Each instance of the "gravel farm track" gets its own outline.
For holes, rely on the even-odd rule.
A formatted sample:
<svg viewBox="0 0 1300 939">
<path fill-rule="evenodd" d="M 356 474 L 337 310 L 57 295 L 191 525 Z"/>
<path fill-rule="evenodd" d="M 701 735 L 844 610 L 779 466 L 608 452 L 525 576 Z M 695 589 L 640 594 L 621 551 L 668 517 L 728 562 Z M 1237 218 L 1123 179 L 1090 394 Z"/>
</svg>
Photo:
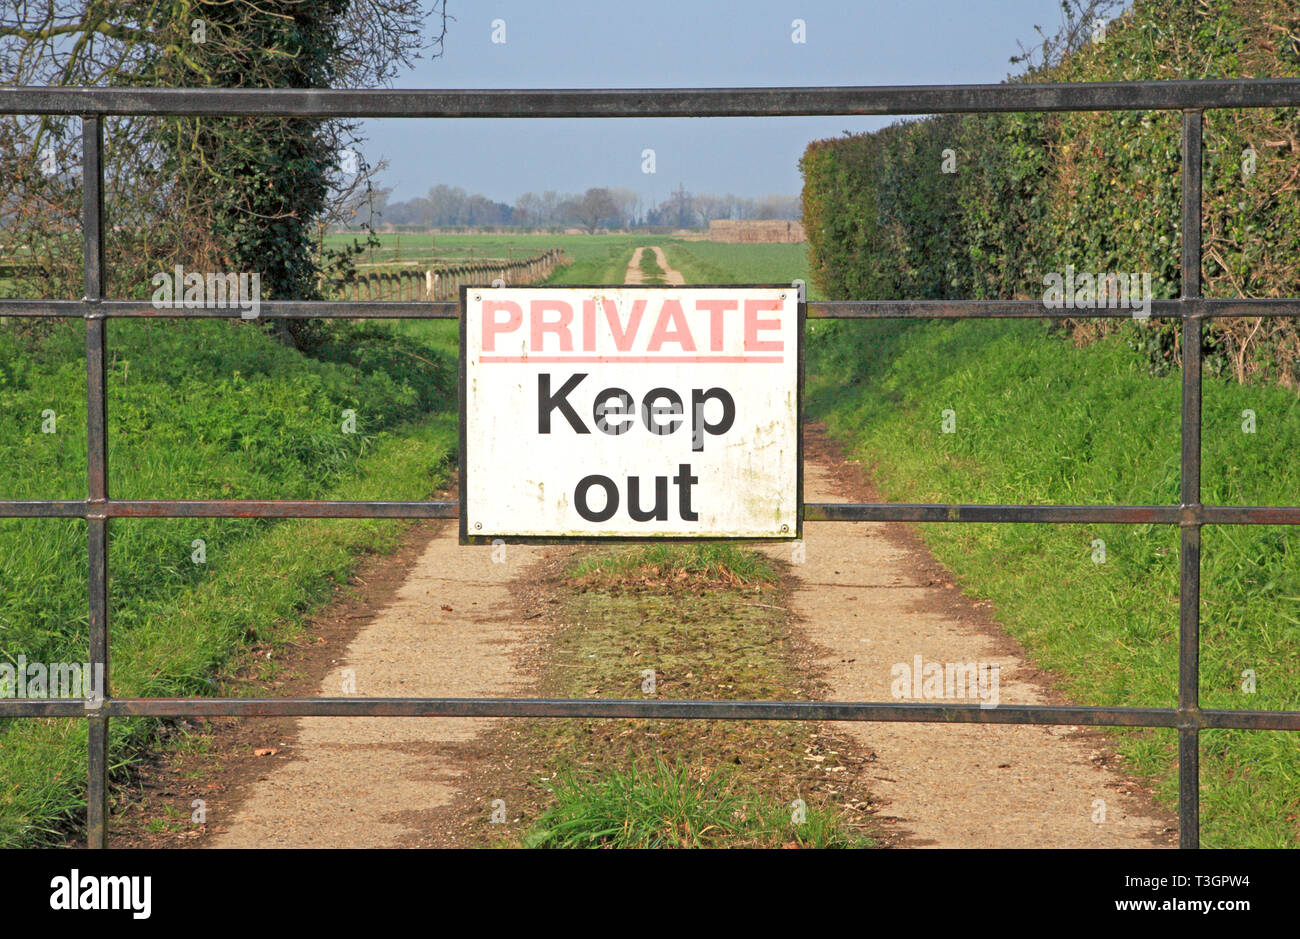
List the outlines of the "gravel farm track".
<svg viewBox="0 0 1300 939">
<path fill-rule="evenodd" d="M 453 807 L 484 801 L 464 788 L 482 766 L 512 758 L 479 745 L 497 719 L 304 718 L 213 722 L 214 745 L 184 776 L 165 764 L 145 770 L 144 785 L 161 801 L 171 800 L 185 812 L 197 795 L 207 804 L 207 822 L 197 831 L 152 833 L 127 810 L 116 843 L 226 847 L 349 847 L 450 846 L 463 842 L 464 826 L 446 824 Z M 1173 847 L 1176 824 L 1140 784 L 1124 775 L 1100 732 L 1074 727 L 863 722 L 841 726 L 872 756 L 860 769 L 889 844 L 904 847 Z M 545 669 L 536 625 L 519 600 L 545 604 L 543 570 L 581 549 L 511 546 L 503 563 L 494 563 L 492 546 L 461 547 L 454 521 L 413 525 L 397 555 L 367 560 L 354 580 L 360 595 L 332 605 L 316 619 L 316 640 L 293 665 L 296 678 L 274 693 L 337 695 L 492 697 L 529 694 L 530 677 Z M 989 607 L 966 598 L 906 525 L 899 523 L 807 523 L 801 556 L 795 564 L 789 544 L 762 549 L 787 566 L 797 583 L 792 603 L 804 641 L 821 653 L 811 664 L 834 700 L 890 700 L 891 664 L 915 660 L 998 663 L 1001 703 L 1063 703 L 1050 676 L 1037 671 L 992 618 Z M 811 501 L 875 501 L 869 480 L 815 425 L 805 428 L 805 498 Z M 684 283 L 657 246 L 652 249 L 669 285 Z M 641 247 L 627 268 L 627 283 L 641 283 Z M 1098 822 L 1098 799 L 1105 803 L 1104 821 Z"/>
</svg>

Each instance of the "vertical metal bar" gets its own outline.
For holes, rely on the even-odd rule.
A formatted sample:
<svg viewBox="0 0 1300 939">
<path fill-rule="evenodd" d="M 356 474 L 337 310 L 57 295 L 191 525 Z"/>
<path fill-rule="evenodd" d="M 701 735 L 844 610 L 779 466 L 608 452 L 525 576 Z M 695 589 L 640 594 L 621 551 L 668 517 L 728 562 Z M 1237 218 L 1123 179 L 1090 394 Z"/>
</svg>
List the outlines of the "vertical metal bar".
<svg viewBox="0 0 1300 939">
<path fill-rule="evenodd" d="M 1199 848 L 1199 656 L 1201 524 L 1197 521 L 1182 523 L 1180 553 L 1179 704 L 1184 719 L 1179 729 L 1179 792 L 1180 848 Z M 1182 317 L 1181 505 L 1199 507 L 1201 503 L 1202 340 L 1204 320 L 1192 309 L 1185 309 Z M 1202 188 L 1202 112 L 1198 110 L 1183 111 L 1182 142 L 1182 224 L 1181 287 L 1183 299 L 1198 299 L 1201 295 Z"/>
<path fill-rule="evenodd" d="M 106 389 L 105 357 L 106 347 L 105 322 L 97 303 L 104 296 L 103 179 L 102 155 L 103 133 L 101 117 L 91 115 L 83 117 L 83 195 L 84 289 L 86 335 L 88 462 L 88 503 L 87 513 L 88 547 L 89 659 L 92 675 L 102 672 L 102 689 L 105 700 L 109 696 L 108 675 L 108 522 L 104 504 L 107 499 Z M 106 847 L 108 807 L 108 718 L 100 711 L 88 713 L 87 841 L 90 848 Z"/>
</svg>

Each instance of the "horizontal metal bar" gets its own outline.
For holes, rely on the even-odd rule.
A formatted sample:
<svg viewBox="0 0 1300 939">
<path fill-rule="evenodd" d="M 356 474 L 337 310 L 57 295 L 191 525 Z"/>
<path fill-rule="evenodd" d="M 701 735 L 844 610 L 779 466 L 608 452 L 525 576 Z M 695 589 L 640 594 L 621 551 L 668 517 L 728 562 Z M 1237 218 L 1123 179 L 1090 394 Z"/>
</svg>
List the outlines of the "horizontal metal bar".
<svg viewBox="0 0 1300 939">
<path fill-rule="evenodd" d="M 0 317 L 57 317 L 78 318 L 88 315 L 115 318 L 179 319 L 198 318 L 245 319 L 316 318 L 397 319 L 457 319 L 460 313 L 457 301 L 262 301 L 256 318 L 236 307 L 157 308 L 145 300 L 55 300 L 0 298 Z M 823 319 L 947 319 L 968 318 L 1137 319 L 1131 309 L 1117 308 L 1087 309 L 1051 309 L 1038 301 L 968 300 L 875 300 L 867 301 L 810 301 L 807 305 L 807 317 Z M 1300 317 L 1300 298 L 1272 298 L 1264 299 L 1199 299 L 1152 300 L 1150 319 L 1168 319 L 1194 315 L 1215 318 L 1244 317 Z"/>
<path fill-rule="evenodd" d="M 556 89 L 305 89 L 0 87 L 0 113 L 30 114 L 181 115 L 243 115 L 273 117 L 543 118 L 570 117 L 707 117 L 924 114 L 1003 111 L 1080 111 L 1286 107 L 1300 105 L 1300 79 L 1271 78 L 1174 81 L 936 85 L 730 88 Z"/>
<path fill-rule="evenodd" d="M 140 518 L 153 517 L 330 518 L 458 518 L 459 503 L 452 501 L 431 501 L 409 502 L 379 501 L 265 500 L 113 500 L 104 507 L 108 517 Z"/>
<path fill-rule="evenodd" d="M 88 513 L 88 502 L 84 500 L 22 500 L 12 501 L 0 501 L 0 518 L 85 518 Z"/>
<path fill-rule="evenodd" d="M 394 319 L 458 319 L 458 302 L 384 301 L 260 301 L 258 316 L 250 316 L 236 304 L 222 307 L 156 308 L 148 300 L 36 300 L 0 298 L 0 317 L 58 317 L 79 318 L 87 315 L 118 318 L 182 319 L 194 318 L 249 319 L 321 318 Z"/>
<path fill-rule="evenodd" d="M 946 319 L 969 318 L 1054 318 L 1058 319 L 1135 318 L 1131 309 L 1123 308 L 1079 309 L 1051 308 L 1038 301 L 960 300 L 872 300 L 868 301 L 809 301 L 806 308 L 808 318 L 841 319 Z M 1151 318 L 1181 317 L 1185 311 L 1177 300 L 1153 300 L 1151 304 Z"/>
<path fill-rule="evenodd" d="M 863 503 L 805 503 L 805 521 L 998 522 L 1047 523 L 1146 524 L 1269 525 L 1300 525 L 1300 506 L 1164 506 L 927 504 Z"/>
<path fill-rule="evenodd" d="M 978 522 L 1137 524 L 1300 525 L 1300 506 L 1107 506 L 851 503 L 804 503 L 805 521 L 833 522 L 884 521 L 921 522 Z M 159 500 L 32 500 L 0 501 L 0 518 L 171 517 L 362 518 L 459 518 L 458 501 L 425 501 L 419 502 L 299 500 Z"/>
<path fill-rule="evenodd" d="M 1205 298 L 1201 297 L 1174 301 L 1187 306 L 1190 314 L 1215 318 L 1238 317 L 1300 317 L 1300 299 L 1292 298 L 1251 298 L 1245 299 Z"/>
<path fill-rule="evenodd" d="M 805 503 L 804 520 L 829 522 L 850 521 L 973 522 L 1095 523 L 1121 524 L 1177 524 L 1185 518 L 1185 509 L 1175 506 L 1107 506 L 931 504 Z"/>
<path fill-rule="evenodd" d="M 809 301 L 806 315 L 811 318 L 838 319 L 928 319 L 995 318 L 1110 319 L 1167 319 L 1188 316 L 1218 317 L 1300 317 L 1300 298 L 1241 299 L 1197 299 L 1159 299 L 1150 301 L 1150 315 L 1140 317 L 1129 307 L 1105 307 L 1096 309 L 1050 308 L 1039 301 L 969 300 L 882 300 L 860 301 Z"/>
<path fill-rule="evenodd" d="M 1201 709 L 1195 722 L 1202 729 L 1243 729 L 1288 730 L 1300 729 L 1300 712 L 1290 711 L 1266 711 Z"/>
<path fill-rule="evenodd" d="M 1199 512 L 1195 513 L 1199 522 L 1210 525 L 1300 525 L 1300 506 L 1229 506 L 1207 505 L 1200 508 Z"/>
<path fill-rule="evenodd" d="M 1170 708 L 1155 708 L 1011 705 L 991 706 L 885 702 L 662 700 L 647 699 L 345 698 L 115 698 L 102 702 L 95 712 L 110 717 L 181 717 L 204 716 L 262 717 L 301 716 L 392 717 L 506 717 L 789 720 L 1185 727 L 1244 729 L 1300 730 L 1300 711 L 1207 710 L 1189 713 Z M 0 717 L 77 717 L 92 713 L 78 699 L 0 699 Z"/>
<path fill-rule="evenodd" d="M 942 721 L 976 723 L 1102 724 L 1177 727 L 1180 715 L 1172 709 L 1011 706 L 981 709 L 978 705 L 946 706 L 916 703 L 789 702 L 744 701 L 553 699 L 381 698 L 341 698 L 119 698 L 103 701 L 97 711 L 110 717 L 127 716 L 177 717 L 192 716 L 515 717 L 599 717 L 622 718 L 807 720 Z M 0 700 L 0 717 L 84 716 L 89 709 L 78 699 Z"/>
<path fill-rule="evenodd" d="M 297 500 L 110 500 L 101 501 L 0 501 L 0 517 L 186 518 L 191 517 L 261 518 L 458 518 L 459 502 L 437 501 L 412 502 Z"/>
</svg>

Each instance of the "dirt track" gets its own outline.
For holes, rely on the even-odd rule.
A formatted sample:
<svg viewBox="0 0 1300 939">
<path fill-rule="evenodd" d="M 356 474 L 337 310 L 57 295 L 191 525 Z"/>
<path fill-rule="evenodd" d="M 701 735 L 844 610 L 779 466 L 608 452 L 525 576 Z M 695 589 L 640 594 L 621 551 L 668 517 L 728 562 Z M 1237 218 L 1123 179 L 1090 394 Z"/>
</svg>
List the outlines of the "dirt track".
<svg viewBox="0 0 1300 939">
<path fill-rule="evenodd" d="M 869 788 L 885 803 L 885 820 L 904 845 L 956 847 L 1142 847 L 1171 843 L 1172 822 L 1139 787 L 1114 769 L 1098 737 L 1073 728 L 864 723 L 846 726 L 877 758 L 867 766 Z M 801 584 L 793 601 L 809 638 L 826 651 L 820 664 L 834 699 L 889 701 L 895 663 L 930 662 L 999 663 L 999 700 L 1004 703 L 1051 702 L 1050 682 L 1035 672 L 982 608 L 965 599 L 908 530 L 899 525 L 810 523 L 805 533 L 804 557 L 791 568 Z M 386 846 L 440 843 L 429 827 L 431 813 L 452 803 L 465 768 L 457 754 L 490 720 L 309 718 L 298 721 L 292 759 L 276 764 L 252 785 L 231 819 L 215 819 L 215 847 Z M 528 625 L 512 615 L 510 583 L 541 557 L 541 549 L 512 546 L 494 562 L 492 547 L 461 547 L 450 522 L 424 548 L 392 602 L 365 624 L 320 687 L 320 695 L 338 695 L 350 668 L 359 696 L 508 696 L 521 679 L 515 667 L 532 637 Z M 811 501 L 869 501 L 872 495 L 858 473 L 817 433 L 811 434 L 805 472 L 806 498 Z M 628 268 L 628 283 L 640 283 L 640 247 Z M 654 247 L 670 284 L 683 282 Z M 792 558 L 790 545 L 764 549 L 784 561 Z M 1105 822 L 1098 822 L 1098 800 L 1105 801 Z"/>
<path fill-rule="evenodd" d="M 460 771 L 454 748 L 475 736 L 491 720 L 391 718 L 301 718 L 292 760 L 277 766 L 256 782 L 230 821 L 212 820 L 221 831 L 211 843 L 218 847 L 380 847 L 422 841 L 422 815 L 451 801 Z M 509 583 L 542 549 L 512 546 L 499 564 L 492 559 L 493 547 L 460 547 L 455 524 L 448 522 L 428 545 L 409 573 L 395 600 L 360 631 L 319 689 L 320 696 L 340 696 L 347 668 L 355 674 L 355 693 L 362 696 L 507 696 L 514 690 L 516 653 L 527 641 L 527 627 L 512 616 Z"/>
<path fill-rule="evenodd" d="M 658 265 L 664 272 L 664 282 L 669 285 L 685 285 L 683 274 L 668 266 L 665 254 L 660 246 L 653 246 L 649 248 L 637 247 L 634 251 L 625 273 L 625 284 L 630 285 L 640 285 L 645 283 L 643 274 L 640 267 L 644 250 L 650 250 L 655 254 Z"/>
<path fill-rule="evenodd" d="M 1174 823 L 1140 787 L 1110 766 L 1111 758 L 1098 735 L 1070 727 L 896 723 L 849 724 L 855 737 L 876 753 L 867 786 L 886 805 L 882 814 L 906 845 L 975 848 L 1046 847 L 1147 847 L 1170 844 Z M 903 525 L 871 523 L 807 523 L 803 559 L 793 570 L 802 585 L 793 599 L 809 639 L 827 651 L 821 664 L 835 700 L 893 701 L 894 665 L 921 662 L 998 664 L 998 702 L 1005 704 L 1053 703 L 1049 680 L 1026 663 L 1022 653 L 980 606 L 961 595 L 946 572 Z M 805 498 L 809 501 L 876 501 L 855 468 L 841 459 L 819 432 L 809 432 L 805 470 Z M 790 559 L 790 549 L 769 548 L 769 554 Z M 977 695 L 955 703 L 979 703 Z"/>
<path fill-rule="evenodd" d="M 624 282 L 628 285 L 641 285 L 644 281 L 642 272 L 640 266 L 644 249 L 643 247 L 637 247 L 634 251 L 625 272 Z"/>
</svg>

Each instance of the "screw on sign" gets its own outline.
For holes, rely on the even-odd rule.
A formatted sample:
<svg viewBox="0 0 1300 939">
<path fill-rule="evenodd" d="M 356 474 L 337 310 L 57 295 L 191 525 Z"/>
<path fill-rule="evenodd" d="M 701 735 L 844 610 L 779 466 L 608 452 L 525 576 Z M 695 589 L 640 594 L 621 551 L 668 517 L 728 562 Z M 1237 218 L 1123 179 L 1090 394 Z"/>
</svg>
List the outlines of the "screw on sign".
<svg viewBox="0 0 1300 939">
<path fill-rule="evenodd" d="M 796 291 L 783 287 L 696 287 L 472 288 L 462 294 L 462 537 L 466 542 L 496 538 L 798 538 L 801 499 L 799 464 L 801 311 Z"/>
</svg>

